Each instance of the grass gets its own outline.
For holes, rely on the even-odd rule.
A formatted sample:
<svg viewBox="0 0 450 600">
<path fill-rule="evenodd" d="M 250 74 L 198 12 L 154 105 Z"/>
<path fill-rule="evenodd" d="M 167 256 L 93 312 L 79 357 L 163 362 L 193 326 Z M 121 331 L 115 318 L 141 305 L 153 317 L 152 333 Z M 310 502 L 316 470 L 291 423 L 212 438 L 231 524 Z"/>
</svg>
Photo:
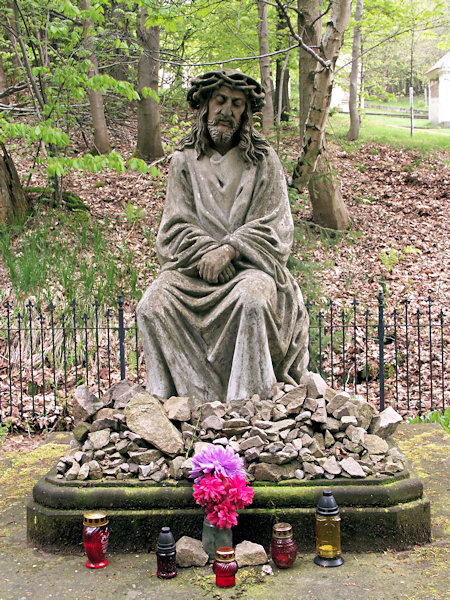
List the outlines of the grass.
<svg viewBox="0 0 450 600">
<path fill-rule="evenodd" d="M 374 97 L 370 97 L 365 100 L 366 104 L 369 104 L 381 106 L 386 106 L 386 108 L 410 108 L 410 101 L 409 96 L 397 96 L 392 99 L 390 97 L 388 101 L 383 101 L 382 99 Z M 426 110 L 424 95 L 414 95 L 414 108 L 420 110 Z"/>
<path fill-rule="evenodd" d="M 0 228 L 0 255 L 9 273 L 16 300 L 22 309 L 28 299 L 32 299 L 33 304 L 43 309 L 52 301 L 66 309 L 75 299 L 81 312 L 91 314 L 95 300 L 101 308 L 105 307 L 124 289 L 138 301 L 141 294 L 138 285 L 139 271 L 132 251 L 124 241 L 114 247 L 108 243 L 108 222 L 101 223 L 93 219 L 86 213 L 47 208 L 36 213 L 21 225 Z M 0 290 L 0 304 L 4 301 Z"/>
<path fill-rule="evenodd" d="M 412 137 L 410 133 L 410 125 L 408 119 L 402 118 L 367 115 L 362 118 L 359 140 L 350 143 L 345 137 L 349 128 L 349 114 L 334 113 L 328 120 L 327 131 L 329 136 L 345 146 L 355 147 L 359 145 L 374 142 L 412 150 L 417 150 L 424 154 L 436 151 L 450 151 L 450 130 L 432 128 L 423 120 L 415 121 L 416 128 Z"/>
</svg>

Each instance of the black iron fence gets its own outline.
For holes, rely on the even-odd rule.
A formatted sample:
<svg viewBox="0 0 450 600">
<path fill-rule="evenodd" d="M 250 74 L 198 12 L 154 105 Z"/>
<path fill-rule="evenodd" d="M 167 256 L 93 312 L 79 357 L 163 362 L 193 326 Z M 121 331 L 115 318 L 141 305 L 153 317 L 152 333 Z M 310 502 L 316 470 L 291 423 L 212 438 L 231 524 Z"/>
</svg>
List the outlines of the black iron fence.
<svg viewBox="0 0 450 600">
<path fill-rule="evenodd" d="M 81 312 L 75 301 L 61 313 L 53 303 L 43 309 L 29 301 L 22 310 L 7 302 L 0 310 L 0 424 L 10 419 L 15 423 L 31 422 L 34 427 L 47 427 L 56 421 L 69 417 L 71 396 L 78 385 L 85 384 L 98 396 L 115 382 L 125 378 L 135 382 L 145 383 L 145 366 L 134 313 L 120 296 L 114 310 L 101 311 L 98 303 L 94 302 L 89 313 Z M 382 411 L 389 404 L 405 415 L 445 409 L 449 404 L 449 393 L 445 386 L 448 380 L 450 332 L 443 307 L 432 298 L 411 301 L 406 299 L 397 307 L 390 307 L 381 294 L 372 303 L 362 304 L 355 299 L 349 303 L 330 301 L 319 306 L 306 302 L 310 318 L 310 369 L 319 372 L 331 386 L 362 395 Z"/>
</svg>

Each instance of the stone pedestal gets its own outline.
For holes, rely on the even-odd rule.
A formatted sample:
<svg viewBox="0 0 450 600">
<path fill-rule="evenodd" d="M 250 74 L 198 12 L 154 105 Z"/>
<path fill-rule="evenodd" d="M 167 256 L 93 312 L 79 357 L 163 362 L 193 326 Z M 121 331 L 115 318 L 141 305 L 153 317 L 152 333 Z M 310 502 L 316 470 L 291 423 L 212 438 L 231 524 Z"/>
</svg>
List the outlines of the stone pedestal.
<svg viewBox="0 0 450 600">
<path fill-rule="evenodd" d="M 273 524 L 278 521 L 286 521 L 292 524 L 300 552 L 314 551 L 315 535 L 315 509 L 324 489 L 331 488 L 341 510 L 342 547 L 344 552 L 350 552 L 392 549 L 399 550 L 431 541 L 430 503 L 423 495 L 422 482 L 411 473 L 405 471 L 395 476 L 385 477 L 368 477 L 362 480 L 339 478 L 331 481 L 319 479 L 306 481 L 290 480 L 277 483 L 254 482 L 254 503 L 240 514 L 238 525 L 233 531 L 234 544 L 247 540 L 262 544 L 268 550 Z M 106 510 L 110 519 L 110 549 L 118 551 L 147 551 L 154 548 L 160 528 L 169 525 L 176 539 L 184 535 L 201 538 L 204 511 L 194 503 L 192 496 L 192 481 L 167 481 L 162 484 L 130 480 L 122 481 L 69 481 L 56 479 L 56 468 L 52 470 L 34 486 L 32 499 L 27 506 L 27 534 L 30 542 L 45 549 L 82 550 L 82 516 L 84 512 L 100 509 Z"/>
</svg>

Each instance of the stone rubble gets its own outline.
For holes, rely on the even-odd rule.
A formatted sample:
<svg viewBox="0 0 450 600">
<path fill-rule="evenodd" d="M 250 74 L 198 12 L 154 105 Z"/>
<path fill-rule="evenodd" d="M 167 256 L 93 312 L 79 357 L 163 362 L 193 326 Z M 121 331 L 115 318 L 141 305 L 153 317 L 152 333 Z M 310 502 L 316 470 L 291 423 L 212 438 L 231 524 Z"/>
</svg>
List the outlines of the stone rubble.
<svg viewBox="0 0 450 600">
<path fill-rule="evenodd" d="M 129 479 L 161 483 L 168 479 L 178 480 L 188 477 L 193 454 L 209 443 L 228 445 L 242 456 L 249 480 L 277 482 L 286 479 L 306 480 L 320 478 L 352 477 L 359 478 L 394 474 L 404 469 L 405 457 L 395 448 L 391 448 L 385 439 L 393 433 L 402 419 L 391 406 L 378 414 L 362 397 L 332 390 L 318 374 L 307 373 L 299 386 L 276 383 L 268 399 L 262 400 L 256 395 L 248 400 L 234 400 L 227 405 L 215 401 L 198 406 L 193 399 L 172 397 L 164 401 L 150 395 L 141 386 L 122 381 L 114 385 L 99 399 L 81 385 L 74 394 L 74 411 L 77 417 L 70 449 L 57 465 L 57 478 L 70 480 Z"/>
<path fill-rule="evenodd" d="M 266 564 L 268 561 L 268 556 L 263 546 L 259 544 L 248 541 L 244 541 L 236 545 L 235 550 L 235 558 L 240 569 L 245 566 L 254 566 Z"/>
<path fill-rule="evenodd" d="M 201 541 L 188 536 L 182 536 L 176 543 L 176 562 L 179 567 L 188 567 L 197 566 L 201 567 L 206 565 L 208 561 L 208 554 L 204 551 L 203 546 Z"/>
</svg>

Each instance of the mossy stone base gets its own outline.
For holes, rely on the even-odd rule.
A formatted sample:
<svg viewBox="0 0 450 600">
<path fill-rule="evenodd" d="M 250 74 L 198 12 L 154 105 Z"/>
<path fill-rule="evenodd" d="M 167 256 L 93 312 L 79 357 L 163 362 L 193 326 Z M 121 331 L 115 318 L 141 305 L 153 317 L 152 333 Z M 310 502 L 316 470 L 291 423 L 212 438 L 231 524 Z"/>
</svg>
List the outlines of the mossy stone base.
<svg viewBox="0 0 450 600">
<path fill-rule="evenodd" d="M 245 539 L 263 544 L 268 549 L 273 524 L 278 521 L 287 521 L 292 524 L 300 552 L 314 551 L 315 538 L 315 508 L 324 489 L 331 488 L 341 510 L 342 547 L 344 551 L 384 550 L 389 548 L 400 550 L 430 541 L 431 529 L 429 501 L 423 497 L 422 482 L 405 471 L 395 477 L 367 478 L 363 480 L 345 479 L 303 481 L 285 481 L 281 483 L 254 482 L 255 497 L 252 506 L 240 513 L 238 526 L 234 530 L 234 544 Z M 110 549 L 124 551 L 143 551 L 154 549 L 160 528 L 169 524 L 176 539 L 184 535 L 200 538 L 204 513 L 194 502 L 192 496 L 192 482 L 186 481 L 159 484 L 129 480 L 100 482 L 95 481 L 75 482 L 56 479 L 56 472 L 54 468 L 33 487 L 33 500 L 27 505 L 27 533 L 29 541 L 48 550 L 59 549 L 82 550 L 82 513 L 95 509 L 106 509 L 110 519 Z"/>
</svg>

